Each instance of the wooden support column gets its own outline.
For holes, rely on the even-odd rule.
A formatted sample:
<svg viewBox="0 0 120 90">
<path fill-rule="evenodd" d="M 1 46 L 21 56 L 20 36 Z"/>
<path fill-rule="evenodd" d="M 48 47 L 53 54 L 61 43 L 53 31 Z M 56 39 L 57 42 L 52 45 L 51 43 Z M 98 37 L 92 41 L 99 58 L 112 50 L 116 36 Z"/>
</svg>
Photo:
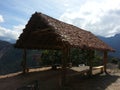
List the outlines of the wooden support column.
<svg viewBox="0 0 120 90">
<path fill-rule="evenodd" d="M 106 67 L 108 56 L 107 57 L 108 52 L 106 51 L 104 51 L 103 61 L 104 67 L 104 72 L 107 73 L 106 68 Z"/>
<path fill-rule="evenodd" d="M 92 71 L 93 65 L 92 60 L 94 59 L 94 55 L 95 51 L 93 50 L 89 50 L 89 57 L 88 55 L 89 59 L 89 75 L 92 76 Z"/>
<path fill-rule="evenodd" d="M 68 51 L 66 52 L 68 52 L 67 57 L 67 63 L 69 64 L 67 64 L 70 69 L 72 66 L 72 64 L 70 54 L 70 47 L 68 47 Z"/>
<path fill-rule="evenodd" d="M 21 63 L 21 64 L 23 68 L 23 73 L 26 73 L 26 68 L 27 70 L 26 64 L 27 56 L 26 49 L 24 49 L 23 52 L 23 59 Z"/>
<path fill-rule="evenodd" d="M 64 87 L 66 83 L 66 75 L 67 69 L 66 71 L 67 64 L 68 54 L 68 50 L 69 49 L 65 48 L 61 51 L 63 52 L 62 65 L 62 69 L 61 82 L 62 87 Z"/>
</svg>

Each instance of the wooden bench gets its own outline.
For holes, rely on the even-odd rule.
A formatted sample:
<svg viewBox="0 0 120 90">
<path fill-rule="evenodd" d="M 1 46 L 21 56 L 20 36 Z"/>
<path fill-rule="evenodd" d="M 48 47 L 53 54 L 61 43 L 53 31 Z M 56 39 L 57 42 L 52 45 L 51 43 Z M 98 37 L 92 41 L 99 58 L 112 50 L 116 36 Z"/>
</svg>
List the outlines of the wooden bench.
<svg viewBox="0 0 120 90">
<path fill-rule="evenodd" d="M 87 75 L 89 71 L 89 66 L 80 66 L 78 67 L 74 67 L 70 68 L 71 70 L 76 71 L 76 73 L 72 75 L 82 74 L 80 75 Z"/>
<path fill-rule="evenodd" d="M 98 66 L 91 68 L 94 70 L 101 69 L 101 73 L 103 73 L 104 69 L 104 66 Z"/>
<path fill-rule="evenodd" d="M 80 67 L 75 67 L 69 68 L 72 70 L 78 72 L 74 74 L 71 75 L 78 75 L 76 74 L 86 75 L 90 75 L 90 73 L 89 66 L 78 66 Z M 92 71 L 95 70 L 101 69 L 100 70 L 102 71 L 99 73 L 103 73 L 104 71 L 104 66 L 95 66 L 97 67 L 92 67 Z"/>
</svg>

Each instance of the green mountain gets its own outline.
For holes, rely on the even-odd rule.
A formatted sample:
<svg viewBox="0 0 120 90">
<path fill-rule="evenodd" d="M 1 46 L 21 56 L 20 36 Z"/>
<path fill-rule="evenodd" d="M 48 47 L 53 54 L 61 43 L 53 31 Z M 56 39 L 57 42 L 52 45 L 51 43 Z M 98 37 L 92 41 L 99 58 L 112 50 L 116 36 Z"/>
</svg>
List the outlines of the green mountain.
<svg viewBox="0 0 120 90">
<path fill-rule="evenodd" d="M 23 60 L 22 55 L 23 57 L 23 50 L 21 49 L 14 48 L 14 45 L 8 42 L 0 40 L 0 75 L 2 74 L 6 74 L 14 72 L 20 71 L 22 70 L 21 61 Z M 39 64 L 38 63 L 36 60 L 35 61 L 33 57 L 35 54 L 39 54 L 40 52 L 41 51 L 33 50 L 27 50 L 27 67 L 32 68 L 30 67 L 34 67 Z"/>
<path fill-rule="evenodd" d="M 22 56 L 22 51 L 14 48 L 13 46 L 14 45 L 10 43 L 5 41 L 0 41 L 0 74 L 5 74 L 18 71 L 21 69 L 20 66 L 20 64 Z"/>
<path fill-rule="evenodd" d="M 114 57 L 120 58 L 120 34 L 117 34 L 113 37 L 106 38 L 104 37 L 98 36 L 98 38 L 100 38 L 102 40 L 115 49 L 115 52 L 112 53 L 111 51 L 110 55 Z"/>
</svg>

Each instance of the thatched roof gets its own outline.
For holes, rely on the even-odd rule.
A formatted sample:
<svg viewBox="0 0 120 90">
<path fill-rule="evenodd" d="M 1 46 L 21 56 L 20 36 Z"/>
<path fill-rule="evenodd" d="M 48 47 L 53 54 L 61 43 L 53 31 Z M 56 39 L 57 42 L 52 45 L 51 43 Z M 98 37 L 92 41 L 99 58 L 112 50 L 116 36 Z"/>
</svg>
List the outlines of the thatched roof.
<svg viewBox="0 0 120 90">
<path fill-rule="evenodd" d="M 109 46 L 99 39 L 94 35 L 92 33 L 79 28 L 73 25 L 68 24 L 53 18 L 44 14 L 35 12 L 37 13 L 33 14 L 28 23 L 23 31 L 23 32 L 20 36 L 15 45 L 17 48 L 21 48 L 36 49 L 61 49 L 66 46 L 69 47 L 75 47 L 85 49 L 93 49 L 105 51 L 113 51 L 113 49 Z"/>
</svg>

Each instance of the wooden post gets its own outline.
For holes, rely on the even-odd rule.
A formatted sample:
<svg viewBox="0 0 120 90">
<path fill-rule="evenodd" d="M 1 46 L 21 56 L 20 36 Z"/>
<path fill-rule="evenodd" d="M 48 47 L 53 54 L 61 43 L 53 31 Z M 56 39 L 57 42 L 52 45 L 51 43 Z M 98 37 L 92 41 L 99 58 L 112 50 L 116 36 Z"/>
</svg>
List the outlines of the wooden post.
<svg viewBox="0 0 120 90">
<path fill-rule="evenodd" d="M 107 61 L 108 57 L 107 55 L 107 51 L 104 51 L 104 56 L 103 60 L 104 68 L 104 72 L 107 73 L 106 68 Z"/>
<path fill-rule="evenodd" d="M 23 52 L 23 62 L 22 60 L 21 64 L 23 68 L 23 73 L 26 73 L 26 67 L 27 69 L 26 65 L 26 62 L 27 58 L 26 49 L 24 49 Z"/>
<path fill-rule="evenodd" d="M 67 59 L 68 67 L 71 68 L 72 66 L 72 64 L 70 54 L 70 47 L 68 47 L 67 54 Z"/>
<path fill-rule="evenodd" d="M 93 65 L 92 61 L 94 58 L 94 52 L 95 54 L 94 50 L 90 50 L 89 53 L 89 58 L 90 56 L 89 60 L 90 58 L 89 63 L 90 67 L 89 68 L 89 75 L 92 76 L 92 71 Z"/>
<path fill-rule="evenodd" d="M 65 48 L 64 47 L 63 52 L 62 65 L 62 72 L 61 83 L 62 87 L 64 87 L 66 83 L 66 69 L 68 56 L 68 50 L 69 49 Z"/>
</svg>

